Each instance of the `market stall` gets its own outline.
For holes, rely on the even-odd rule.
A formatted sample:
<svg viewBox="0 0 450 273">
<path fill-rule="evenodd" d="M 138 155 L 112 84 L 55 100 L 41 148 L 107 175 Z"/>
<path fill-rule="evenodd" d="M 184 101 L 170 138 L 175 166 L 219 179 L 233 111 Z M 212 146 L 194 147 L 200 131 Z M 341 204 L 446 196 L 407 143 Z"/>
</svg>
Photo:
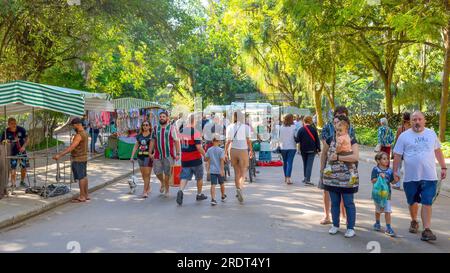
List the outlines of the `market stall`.
<svg viewBox="0 0 450 273">
<path fill-rule="evenodd" d="M 14 81 L 0 85 L 0 115 L 4 115 L 5 121 L 7 120 L 7 115 L 11 115 L 27 113 L 31 112 L 33 119 L 35 110 L 45 109 L 73 116 L 82 116 L 84 112 L 85 102 L 84 96 L 81 92 L 69 92 L 60 88 L 41 84 L 22 81 Z M 21 160 L 22 158 L 10 156 L 11 145 L 5 142 L 0 147 L 0 156 L 2 165 L 0 171 L 0 199 L 5 193 L 5 189 L 9 180 L 8 173 L 10 168 L 9 161 L 12 159 Z M 35 163 L 37 158 L 34 151 L 28 154 L 28 160 L 33 161 L 33 174 L 34 184 L 36 187 L 36 168 Z M 45 175 L 44 187 L 47 188 L 48 178 L 49 153 L 48 152 L 48 143 L 47 141 Z"/>
<path fill-rule="evenodd" d="M 160 104 L 153 102 L 135 98 L 121 98 L 113 100 L 115 111 L 115 121 L 117 132 L 116 134 L 110 136 L 108 140 L 108 147 L 105 153 L 106 157 L 116 157 L 120 159 L 130 159 L 133 147 L 136 141 L 136 136 L 143 121 L 149 121 L 154 126 L 158 121 L 158 117 L 160 112 L 166 109 L 166 107 Z"/>
</svg>

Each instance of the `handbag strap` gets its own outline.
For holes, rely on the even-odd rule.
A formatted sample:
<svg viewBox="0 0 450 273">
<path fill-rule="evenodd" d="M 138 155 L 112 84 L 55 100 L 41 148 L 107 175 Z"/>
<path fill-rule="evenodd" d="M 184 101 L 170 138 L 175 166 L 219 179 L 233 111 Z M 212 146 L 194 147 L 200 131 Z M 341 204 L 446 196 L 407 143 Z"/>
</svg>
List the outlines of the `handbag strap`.
<svg viewBox="0 0 450 273">
<path fill-rule="evenodd" d="M 239 131 L 239 130 L 242 125 L 243 124 L 239 124 L 239 126 L 236 130 L 234 134 L 233 141 L 235 140 L 236 136 Z"/>
<path fill-rule="evenodd" d="M 303 126 L 305 127 L 305 129 L 310 137 L 311 137 L 314 142 L 316 141 L 314 136 L 313 135 L 307 125 Z"/>
</svg>

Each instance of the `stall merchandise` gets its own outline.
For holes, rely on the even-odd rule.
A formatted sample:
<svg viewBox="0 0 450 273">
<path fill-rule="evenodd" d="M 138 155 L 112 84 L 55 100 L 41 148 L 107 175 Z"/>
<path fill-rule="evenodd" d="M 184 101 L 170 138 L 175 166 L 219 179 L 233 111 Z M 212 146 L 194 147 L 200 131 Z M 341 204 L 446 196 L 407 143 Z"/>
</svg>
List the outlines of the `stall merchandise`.
<svg viewBox="0 0 450 273">
<path fill-rule="evenodd" d="M 115 135 L 110 136 L 108 148 L 104 155 L 111 157 L 116 157 L 120 159 L 129 159 L 131 156 L 132 150 L 136 141 L 135 137 L 139 131 L 141 125 L 144 121 L 148 121 L 154 126 L 158 121 L 159 113 L 165 109 L 166 107 L 157 103 L 134 98 L 121 98 L 113 100 L 116 111 L 115 123 L 117 131 L 117 136 Z"/>
</svg>

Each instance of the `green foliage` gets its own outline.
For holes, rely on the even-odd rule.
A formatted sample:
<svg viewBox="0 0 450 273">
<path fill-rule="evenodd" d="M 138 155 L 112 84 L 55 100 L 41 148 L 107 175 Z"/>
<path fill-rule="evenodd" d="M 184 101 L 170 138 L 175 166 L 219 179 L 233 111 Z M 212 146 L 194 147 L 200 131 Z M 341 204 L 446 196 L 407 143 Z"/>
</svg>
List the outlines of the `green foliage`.
<svg viewBox="0 0 450 273">
<path fill-rule="evenodd" d="M 445 142 L 441 144 L 442 146 L 442 150 L 445 158 L 450 158 L 450 142 L 448 141 L 446 142 Z M 450 139 L 448 136 L 447 139 Z"/>
<path fill-rule="evenodd" d="M 377 129 L 361 127 L 355 127 L 355 132 L 358 143 L 362 145 L 375 146 L 377 145 Z"/>
<path fill-rule="evenodd" d="M 33 146 L 30 146 L 26 149 L 29 151 L 40 151 L 45 150 L 48 146 L 48 148 L 57 147 L 55 146 L 60 145 L 64 144 L 64 142 L 59 140 L 57 141 L 56 139 L 52 138 L 44 138 L 41 142 Z M 47 142 L 48 140 L 48 144 Z"/>
</svg>

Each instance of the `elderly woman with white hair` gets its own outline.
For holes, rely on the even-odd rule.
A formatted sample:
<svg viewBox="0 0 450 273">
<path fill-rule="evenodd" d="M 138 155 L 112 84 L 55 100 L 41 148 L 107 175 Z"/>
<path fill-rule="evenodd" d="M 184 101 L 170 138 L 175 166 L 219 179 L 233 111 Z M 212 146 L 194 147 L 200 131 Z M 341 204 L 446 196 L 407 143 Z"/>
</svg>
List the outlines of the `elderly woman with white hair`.
<svg viewBox="0 0 450 273">
<path fill-rule="evenodd" d="M 378 144 L 375 150 L 377 152 L 384 152 L 390 155 L 391 151 L 391 146 L 394 141 L 394 135 L 392 130 L 389 126 L 388 124 L 388 120 L 385 118 L 381 118 L 380 121 L 381 126 L 378 129 L 377 137 L 378 139 Z"/>
</svg>

